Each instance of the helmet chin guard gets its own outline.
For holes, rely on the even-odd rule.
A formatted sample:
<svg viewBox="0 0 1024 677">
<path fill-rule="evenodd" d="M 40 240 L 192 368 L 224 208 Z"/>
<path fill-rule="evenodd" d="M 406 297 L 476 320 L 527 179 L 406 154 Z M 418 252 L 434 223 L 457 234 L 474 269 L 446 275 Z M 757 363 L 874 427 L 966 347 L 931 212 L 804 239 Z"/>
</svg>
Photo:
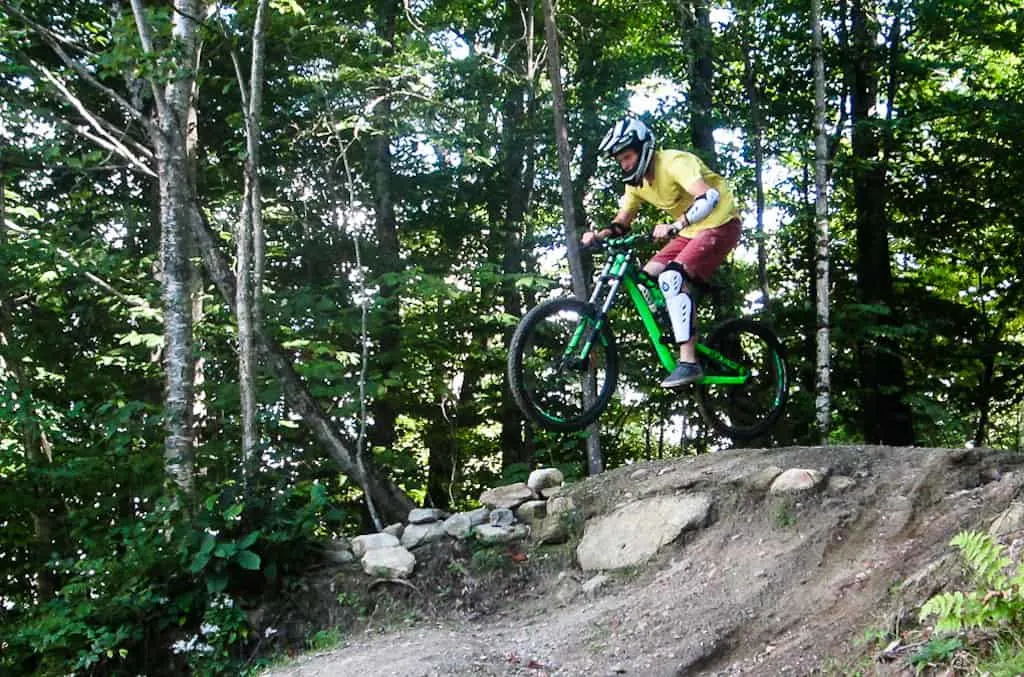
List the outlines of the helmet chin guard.
<svg viewBox="0 0 1024 677">
<path fill-rule="evenodd" d="M 654 153 L 655 137 L 649 128 L 641 121 L 635 118 L 625 118 L 613 125 L 599 145 L 599 150 L 606 153 L 612 157 L 625 149 L 632 148 L 638 152 L 638 160 L 633 168 L 622 171 L 622 179 L 625 183 L 635 186 L 641 185 Z"/>
</svg>

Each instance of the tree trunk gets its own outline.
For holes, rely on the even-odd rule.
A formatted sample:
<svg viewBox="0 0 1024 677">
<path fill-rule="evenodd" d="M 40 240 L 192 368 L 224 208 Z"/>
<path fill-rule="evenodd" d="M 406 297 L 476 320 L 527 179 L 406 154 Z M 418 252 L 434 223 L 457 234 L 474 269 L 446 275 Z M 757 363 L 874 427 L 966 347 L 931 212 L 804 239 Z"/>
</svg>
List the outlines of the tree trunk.
<svg viewBox="0 0 1024 677">
<path fill-rule="evenodd" d="M 570 156 L 564 97 L 562 89 L 560 55 L 552 0 L 543 0 L 546 42 L 548 51 L 548 67 L 552 88 L 554 115 L 554 132 L 558 151 L 563 210 L 563 216 L 568 258 L 574 294 L 581 299 L 587 299 L 587 286 L 579 246 L 579 235 L 576 231 L 575 205 L 570 165 Z M 595 423 L 588 427 L 587 445 L 588 473 L 594 476 L 603 470 L 603 459 L 598 425 Z M 596 398 L 596 383 L 592 376 L 584 381 L 584 402 L 589 402 Z"/>
<path fill-rule="evenodd" d="M 516 0 L 509 0 L 506 6 L 505 26 L 506 36 L 512 45 L 507 56 L 509 74 L 516 80 L 506 91 L 502 109 L 501 170 L 501 191 L 503 195 L 502 242 L 502 274 L 501 294 L 504 311 L 514 317 L 522 316 L 522 302 L 513 277 L 522 273 L 522 232 L 528 192 L 526 170 L 526 156 L 529 145 L 525 128 L 526 120 L 525 106 L 530 86 L 527 58 L 528 41 L 530 37 L 529 27 L 522 24 L 527 10 Z M 527 453 L 524 434 L 524 420 L 512 395 L 506 372 L 503 376 L 499 416 L 501 427 L 500 441 L 503 467 L 519 464 L 530 465 L 532 460 Z M 515 327 L 510 326 L 503 331 L 503 345 L 507 351 Z M 521 27 L 524 35 L 516 39 Z"/>
<path fill-rule="evenodd" d="M 814 125 L 815 129 L 815 184 L 816 188 L 815 219 L 817 237 L 815 281 L 815 292 L 816 301 L 815 402 L 816 421 L 821 444 L 827 444 L 830 427 L 830 379 L 831 371 L 829 334 L 830 330 L 829 241 L 829 227 L 827 201 L 827 180 L 828 147 L 825 126 L 825 84 L 821 11 L 821 0 L 812 0 L 812 26 L 814 55 L 815 101 Z"/>
<path fill-rule="evenodd" d="M 852 78 L 851 105 L 853 165 L 858 260 L 857 265 L 857 281 L 862 304 L 887 307 L 888 315 L 878 318 L 878 325 L 893 325 L 897 322 L 893 314 L 893 289 L 888 234 L 886 167 L 878 160 L 879 144 L 870 110 L 873 105 L 878 82 L 874 36 L 864 4 L 866 0 L 854 0 L 851 5 L 852 43 Z M 903 399 L 906 392 L 906 376 L 895 340 L 867 336 L 862 338 L 859 346 L 860 368 L 864 401 L 864 435 L 869 442 L 898 445 L 913 445 L 914 437 L 910 408 Z"/>
<path fill-rule="evenodd" d="M 755 61 L 755 50 L 751 40 L 755 30 L 751 24 L 753 8 L 747 4 L 739 12 L 741 24 L 741 49 L 744 60 L 744 79 L 750 112 L 749 133 L 755 172 L 755 197 L 756 213 L 755 236 L 757 248 L 758 280 L 762 296 L 763 307 L 767 312 L 770 302 L 770 295 L 767 277 L 767 261 L 766 240 L 764 230 L 764 216 L 765 208 L 763 136 L 760 95 L 757 80 L 757 65 Z"/>
<path fill-rule="evenodd" d="M 384 381 L 393 378 L 400 364 L 401 342 L 401 328 L 399 286 L 392 280 L 380 279 L 386 276 L 392 276 L 401 270 L 393 189 L 393 175 L 391 149 L 392 109 L 390 99 L 392 84 L 384 77 L 375 86 L 373 94 L 378 100 L 373 109 L 372 122 L 375 132 L 368 145 L 373 170 L 372 183 L 374 191 L 375 225 L 377 248 L 372 261 L 372 270 L 379 283 L 380 291 L 376 337 L 379 348 L 376 356 L 377 378 Z M 396 424 L 399 406 L 397 399 L 402 389 L 390 387 L 386 394 L 375 398 L 371 407 L 373 422 L 369 435 L 370 448 L 378 447 L 391 448 L 397 439 Z M 394 0 L 379 0 L 376 4 L 378 35 L 383 45 L 381 59 L 384 66 L 393 57 L 397 20 L 402 5 Z"/>
<path fill-rule="evenodd" d="M 245 163 L 244 193 L 236 241 L 237 252 L 236 267 L 236 298 L 238 337 L 239 379 L 242 420 L 242 475 L 246 488 L 255 470 L 255 462 L 258 439 L 253 327 L 259 320 L 258 301 L 262 275 L 262 266 L 258 261 L 260 255 L 253 256 L 257 230 L 261 230 L 262 218 L 260 177 L 260 136 L 264 61 L 265 55 L 264 32 L 268 0 L 259 0 L 252 40 L 250 77 L 247 96 L 243 95 L 247 88 L 239 68 L 239 83 L 242 93 L 247 155 Z"/>
<path fill-rule="evenodd" d="M 313 435 L 340 469 L 367 492 L 372 494 L 375 505 L 388 523 L 405 520 L 414 503 L 392 482 L 381 471 L 374 463 L 372 455 L 368 455 L 364 461 L 365 473 L 360 471 L 359 464 L 347 442 L 305 387 L 282 348 L 263 326 L 255 325 L 254 338 L 262 362 L 270 367 L 279 380 L 286 401 L 291 409 L 303 419 Z M 199 209 L 198 204 L 193 204 L 194 235 L 199 242 L 204 265 L 232 313 L 236 311 L 234 281 L 230 268 L 217 247 L 217 241 Z"/>
<path fill-rule="evenodd" d="M 716 154 L 713 134 L 714 128 L 713 111 L 713 82 L 714 72 L 713 49 L 713 33 L 711 28 L 709 7 L 705 0 L 678 0 L 678 7 L 681 14 L 683 33 L 688 36 L 690 50 L 689 73 L 689 86 L 690 132 L 693 146 L 696 151 L 712 169 L 716 168 Z"/>
<path fill-rule="evenodd" d="M 162 293 L 165 343 L 164 350 L 165 384 L 164 419 L 166 432 L 164 454 L 165 471 L 175 486 L 190 499 L 194 493 L 192 417 L 194 368 L 189 248 L 189 238 L 195 189 L 188 145 L 190 117 L 198 51 L 197 24 L 195 18 L 200 15 L 198 0 L 175 0 L 172 16 L 172 39 L 176 53 L 185 58 L 176 71 L 181 76 L 161 86 L 155 80 L 151 82 L 157 113 L 157 124 L 152 136 L 156 159 L 160 200 Z M 142 47 L 147 54 L 154 54 L 152 30 L 140 0 L 133 0 L 132 6 Z"/>
</svg>

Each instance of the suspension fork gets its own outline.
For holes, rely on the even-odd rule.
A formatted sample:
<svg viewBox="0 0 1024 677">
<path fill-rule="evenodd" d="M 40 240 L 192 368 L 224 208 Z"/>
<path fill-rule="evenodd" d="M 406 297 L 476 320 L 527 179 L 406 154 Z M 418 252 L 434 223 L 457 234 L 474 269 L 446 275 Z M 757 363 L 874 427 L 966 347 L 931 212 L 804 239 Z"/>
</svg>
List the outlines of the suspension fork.
<svg viewBox="0 0 1024 677">
<path fill-rule="evenodd" d="M 594 343 L 607 320 L 607 316 L 628 269 L 628 258 L 625 254 L 617 253 L 614 258 L 607 261 L 598 277 L 598 281 L 588 301 L 597 311 L 594 322 L 590 323 L 582 322 L 578 325 L 565 351 L 564 359 L 581 366 L 587 360 Z M 582 341 L 582 348 L 576 350 Z"/>
</svg>

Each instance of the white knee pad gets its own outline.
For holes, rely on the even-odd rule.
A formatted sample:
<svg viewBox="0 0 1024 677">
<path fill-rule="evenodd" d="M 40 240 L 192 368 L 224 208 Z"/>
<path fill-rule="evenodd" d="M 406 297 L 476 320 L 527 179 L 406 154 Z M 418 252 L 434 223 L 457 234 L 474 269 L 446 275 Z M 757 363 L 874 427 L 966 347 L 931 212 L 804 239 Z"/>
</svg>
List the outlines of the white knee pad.
<svg viewBox="0 0 1024 677">
<path fill-rule="evenodd" d="M 666 306 L 671 322 L 675 340 L 680 344 L 688 342 L 692 338 L 693 324 L 693 307 L 692 298 L 683 288 L 685 280 L 681 272 L 674 269 L 667 269 L 659 275 L 659 285 L 666 299 Z"/>
</svg>

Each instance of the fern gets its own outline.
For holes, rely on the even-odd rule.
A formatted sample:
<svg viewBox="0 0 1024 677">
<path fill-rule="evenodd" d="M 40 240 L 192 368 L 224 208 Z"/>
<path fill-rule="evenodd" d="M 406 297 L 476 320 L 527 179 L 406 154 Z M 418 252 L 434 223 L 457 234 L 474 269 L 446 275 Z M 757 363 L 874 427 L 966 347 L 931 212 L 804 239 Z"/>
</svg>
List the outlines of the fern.
<svg viewBox="0 0 1024 677">
<path fill-rule="evenodd" d="M 968 565 L 974 572 L 976 580 L 993 589 L 1001 590 L 1006 588 L 1008 580 L 1005 571 L 1012 563 L 1009 557 L 1005 557 L 1003 548 L 987 533 L 979 532 L 961 532 L 951 540 L 951 544 L 961 549 L 963 557 Z"/>
<path fill-rule="evenodd" d="M 1024 564 L 1018 566 L 1012 576 L 1007 573 L 1013 563 L 1006 553 L 1004 548 L 989 535 L 981 532 L 961 532 L 951 540 L 951 545 L 958 547 L 971 575 L 975 590 L 965 593 L 960 591 L 941 593 L 928 600 L 920 609 L 919 618 L 923 622 L 932 615 L 936 617 L 935 632 L 956 632 L 963 629 L 982 628 L 997 631 L 1018 630 L 1024 627 L 1024 600 L 1020 593 L 1024 580 Z"/>
</svg>

